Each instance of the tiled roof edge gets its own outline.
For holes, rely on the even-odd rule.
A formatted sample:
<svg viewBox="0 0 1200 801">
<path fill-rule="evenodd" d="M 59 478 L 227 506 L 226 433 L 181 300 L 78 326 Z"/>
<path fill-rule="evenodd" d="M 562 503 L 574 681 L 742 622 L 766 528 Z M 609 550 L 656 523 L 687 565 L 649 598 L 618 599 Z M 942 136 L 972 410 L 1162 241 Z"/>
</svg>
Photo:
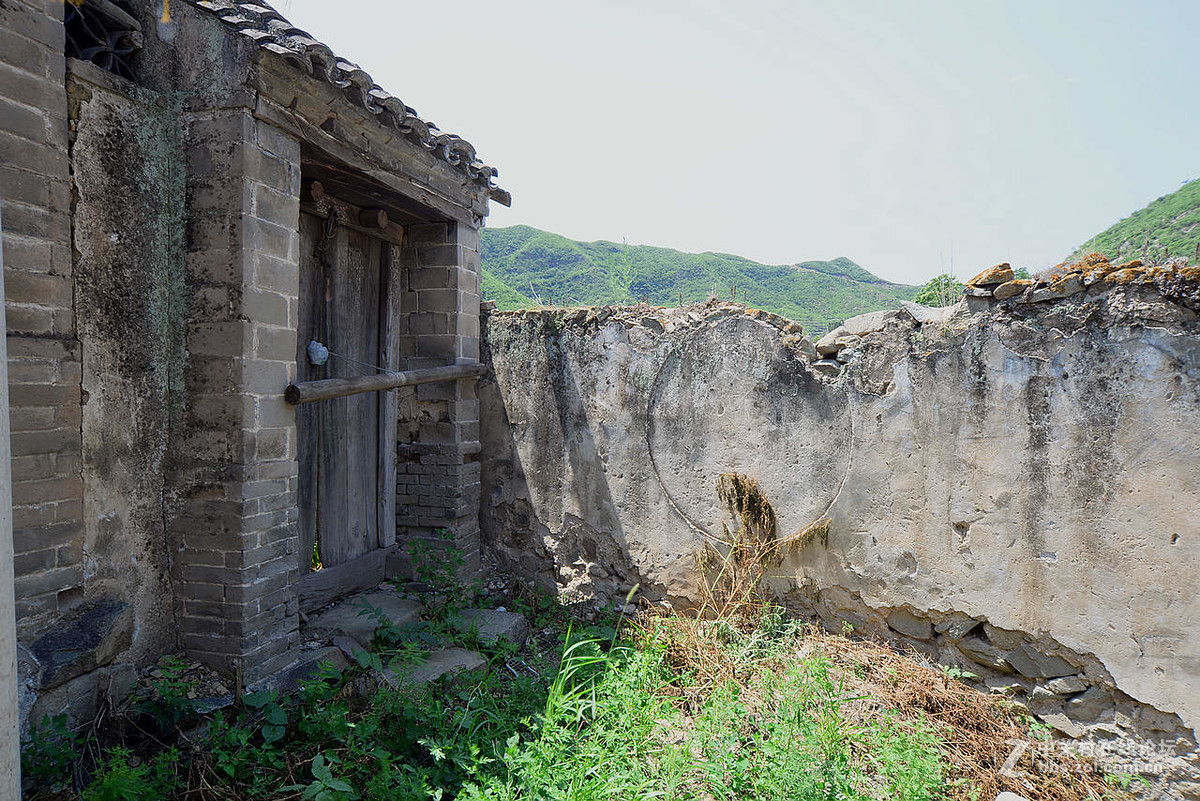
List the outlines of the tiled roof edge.
<svg viewBox="0 0 1200 801">
<path fill-rule="evenodd" d="M 240 2 L 236 0 L 189 0 L 193 4 L 216 15 L 224 24 L 255 42 L 259 47 L 282 56 L 302 72 L 338 88 L 354 104 L 370 113 L 382 124 L 398 131 L 468 177 L 472 181 L 489 188 L 492 198 L 507 205 L 508 193 L 495 185 L 496 169 L 477 158 L 474 146 L 457 135 L 440 131 L 434 123 L 421 119 L 415 110 L 374 83 L 370 75 L 355 64 L 337 56 L 328 46 L 293 25 L 277 11 L 263 2 Z"/>
</svg>

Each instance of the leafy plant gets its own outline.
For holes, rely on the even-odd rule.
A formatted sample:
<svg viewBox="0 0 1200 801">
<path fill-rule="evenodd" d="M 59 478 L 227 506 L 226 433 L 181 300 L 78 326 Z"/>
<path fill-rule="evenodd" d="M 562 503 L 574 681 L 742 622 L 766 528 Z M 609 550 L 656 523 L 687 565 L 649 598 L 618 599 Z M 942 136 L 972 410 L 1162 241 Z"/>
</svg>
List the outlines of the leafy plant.
<svg viewBox="0 0 1200 801">
<path fill-rule="evenodd" d="M 416 580 L 422 587 L 420 594 L 426 606 L 432 606 L 435 612 L 465 608 L 480 592 L 479 585 L 465 586 L 459 581 L 459 574 L 466 561 L 463 551 L 453 545 L 453 533 L 443 528 L 437 528 L 434 533 L 446 541 L 445 545 L 437 545 L 421 540 L 410 542 L 409 551 Z"/>
<path fill-rule="evenodd" d="M 919 289 L 913 299 L 915 303 L 935 307 L 943 307 L 952 305 L 957 302 L 962 295 L 965 288 L 952 273 L 943 273 L 933 278 Z"/>
<path fill-rule="evenodd" d="M 159 801 L 170 796 L 177 784 L 178 750 L 170 748 L 160 752 L 149 762 L 141 762 L 125 747 L 114 747 L 107 754 L 108 758 L 82 796 L 82 801 Z"/>
<path fill-rule="evenodd" d="M 957 666 L 945 665 L 941 665 L 939 669 L 949 678 L 955 680 L 968 680 L 978 678 L 978 674 L 963 669 Z"/>
<path fill-rule="evenodd" d="M 313 759 L 311 765 L 313 781 L 307 785 L 296 784 L 283 787 L 282 791 L 301 791 L 301 798 L 305 801 L 354 801 L 359 798 L 358 792 L 347 782 L 334 776 L 331 768 L 337 764 L 337 759 L 331 755 L 327 757 L 324 753 L 317 753 Z"/>
<path fill-rule="evenodd" d="M 261 716 L 261 723 L 260 732 L 265 745 L 270 746 L 282 739 L 286 731 L 288 716 L 276 692 L 272 690 L 260 690 L 243 697 L 243 703 L 248 707 L 258 711 Z"/>
<path fill-rule="evenodd" d="M 72 731 L 65 713 L 54 716 L 44 716 L 41 723 L 31 728 L 28 741 L 22 749 L 22 775 L 35 786 L 50 789 L 67 785 L 71 778 L 71 769 L 79 755 L 81 744 L 79 736 Z"/>
<path fill-rule="evenodd" d="M 181 659 L 173 655 L 168 655 L 160 659 L 157 670 L 158 675 L 149 682 L 150 695 L 137 699 L 133 707 L 138 711 L 151 716 L 162 729 L 172 728 L 193 715 L 196 707 L 194 701 L 188 697 L 194 688 L 187 676 L 188 665 Z"/>
<path fill-rule="evenodd" d="M 222 780 L 249 780 L 258 757 L 251 743 L 254 736 L 254 730 L 237 722 L 227 720 L 224 710 L 219 710 L 214 713 L 207 737 L 207 750 L 214 769 Z"/>
</svg>

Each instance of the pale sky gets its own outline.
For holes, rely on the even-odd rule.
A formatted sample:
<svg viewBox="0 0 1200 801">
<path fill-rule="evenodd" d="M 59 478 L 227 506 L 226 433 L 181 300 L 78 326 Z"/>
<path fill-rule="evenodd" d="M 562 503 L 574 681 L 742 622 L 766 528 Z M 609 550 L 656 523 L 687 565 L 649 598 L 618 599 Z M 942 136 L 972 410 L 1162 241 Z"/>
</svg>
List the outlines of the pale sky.
<svg viewBox="0 0 1200 801">
<path fill-rule="evenodd" d="M 511 210 L 494 204 L 489 227 L 526 224 L 583 240 L 599 239 L 741 255 L 770 264 L 847 256 L 886 279 L 917 284 L 950 267 L 964 277 L 1001 260 L 1036 269 L 1055 264 L 1087 238 L 1200 173 L 1197 155 L 1200 110 L 1195 88 L 1200 2 L 924 1 L 856 0 L 597 2 L 506 0 L 425 3 L 372 0 L 276 0 L 288 19 L 371 73 L 375 81 L 444 129 L 469 140 L 515 198 Z"/>
</svg>

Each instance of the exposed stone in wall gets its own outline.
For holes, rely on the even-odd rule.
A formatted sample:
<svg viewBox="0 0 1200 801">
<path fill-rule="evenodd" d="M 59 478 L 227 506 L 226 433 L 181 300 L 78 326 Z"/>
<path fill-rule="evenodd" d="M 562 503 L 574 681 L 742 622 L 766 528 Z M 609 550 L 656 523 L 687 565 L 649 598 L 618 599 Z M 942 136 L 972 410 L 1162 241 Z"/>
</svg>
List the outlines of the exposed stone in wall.
<svg viewBox="0 0 1200 801">
<path fill-rule="evenodd" d="M 770 582 L 777 597 L 835 627 L 848 620 L 859 631 L 894 639 L 943 662 L 958 663 L 1048 715 L 1171 737 L 1197 726 L 1200 602 L 1193 590 L 1200 553 L 1192 511 L 1200 505 L 1200 344 L 1194 277 L 1152 273 L 1142 282 L 1095 281 L 1079 293 L 1043 302 L 991 298 L 974 314 L 966 303 L 946 312 L 913 307 L 849 322 L 823 356 L 785 320 L 725 303 L 688 307 L 492 312 L 485 320 L 485 356 L 493 371 L 481 381 L 485 541 L 517 569 L 539 581 L 608 601 L 641 581 L 648 601 L 687 605 L 699 595 L 694 553 L 723 521 L 715 481 L 725 471 L 754 477 L 775 507 L 781 537 L 830 516 L 829 534 L 788 557 Z"/>
</svg>

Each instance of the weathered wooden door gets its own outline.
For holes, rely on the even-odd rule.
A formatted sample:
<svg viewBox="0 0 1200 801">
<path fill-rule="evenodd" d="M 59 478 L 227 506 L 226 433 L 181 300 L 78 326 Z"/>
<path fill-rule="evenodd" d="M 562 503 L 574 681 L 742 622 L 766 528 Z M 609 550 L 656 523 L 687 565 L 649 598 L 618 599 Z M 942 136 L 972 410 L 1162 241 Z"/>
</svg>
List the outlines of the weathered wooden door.
<svg viewBox="0 0 1200 801">
<path fill-rule="evenodd" d="M 299 382 L 366 375 L 397 367 L 398 230 L 370 230 L 356 224 L 360 209 L 338 202 L 304 210 L 300 222 L 301 249 L 297 362 Z M 367 392 L 296 407 L 299 473 L 298 493 L 302 567 L 308 566 L 315 546 L 324 569 L 352 564 L 395 542 L 395 396 L 389 392 Z M 321 342 L 330 352 L 324 365 L 312 364 L 308 352 L 309 341 Z"/>
</svg>

